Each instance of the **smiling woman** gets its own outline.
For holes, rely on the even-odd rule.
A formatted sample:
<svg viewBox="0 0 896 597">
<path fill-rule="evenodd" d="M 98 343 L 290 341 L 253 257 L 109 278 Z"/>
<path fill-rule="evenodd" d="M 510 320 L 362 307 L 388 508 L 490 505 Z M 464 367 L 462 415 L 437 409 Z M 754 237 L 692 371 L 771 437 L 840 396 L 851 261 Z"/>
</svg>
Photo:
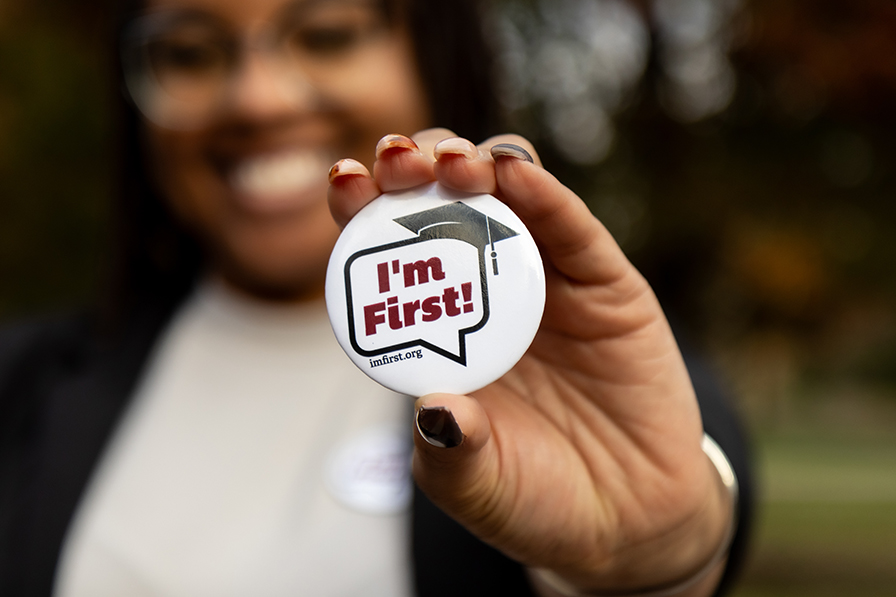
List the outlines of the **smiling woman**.
<svg viewBox="0 0 896 597">
<path fill-rule="evenodd" d="M 543 169 L 533 144 L 517 135 L 500 135 L 476 145 L 457 133 L 480 140 L 495 122 L 489 60 L 473 2 L 314 0 L 156 0 L 127 12 L 120 39 L 121 73 L 133 103 L 124 107 L 117 290 L 110 315 L 100 321 L 78 318 L 14 327 L 0 333 L 0 475 L 0 594 L 117 595 L 416 595 L 637 594 L 705 597 L 724 585 L 729 545 L 736 563 L 749 510 L 748 470 L 736 421 L 706 380 L 691 378 L 655 296 L 604 228 L 576 195 Z M 492 194 L 530 230 L 547 269 L 544 318 L 529 349 L 507 374 L 469 396 L 440 393 L 419 397 L 412 424 L 407 397 L 374 385 L 345 358 L 331 332 L 322 298 L 324 273 L 339 228 L 384 191 L 400 191 L 435 182 L 456 192 Z M 441 295 L 448 318 L 474 306 L 467 278 Z M 703 432 L 714 437 L 734 464 L 736 482 L 722 454 Z M 403 356 L 428 362 L 427 347 Z M 414 478 L 428 498 L 410 488 L 412 452 Z M 496 342 L 503 359 L 514 351 Z"/>
<path fill-rule="evenodd" d="M 233 285 L 265 288 L 280 295 L 313 293 L 320 285 L 321 268 L 338 232 L 326 209 L 326 169 L 338 156 L 351 155 L 371 164 L 370 148 L 387 132 L 420 130 L 429 124 L 429 112 L 413 56 L 405 16 L 388 19 L 381 5 L 353 0 L 297 3 L 270 0 L 247 5 L 241 2 L 152 2 L 124 38 L 135 45 L 124 52 L 131 57 L 127 79 L 136 103 L 147 116 L 145 132 L 160 189 L 182 221 L 205 239 L 215 265 Z"/>
<path fill-rule="evenodd" d="M 233 282 L 270 297 L 315 294 L 323 275 L 325 256 L 337 234 L 325 207 L 326 165 L 347 154 L 370 166 L 376 141 L 391 131 L 414 131 L 436 122 L 478 139 L 497 126 L 490 57 L 480 32 L 473 2 L 429 7 L 417 2 L 347 0 L 343 1 L 265 2 L 159 2 L 125 12 L 131 16 L 122 26 L 123 80 L 147 121 L 142 122 L 130 109 L 124 109 L 121 229 L 124 250 L 115 269 L 115 304 L 129 303 L 146 287 L 183 287 L 195 278 L 199 259 L 193 235 L 205 237 L 206 251 Z M 174 222 L 161 203 L 168 203 L 179 216 Z M 153 162 L 151 178 L 143 165 Z"/>
</svg>

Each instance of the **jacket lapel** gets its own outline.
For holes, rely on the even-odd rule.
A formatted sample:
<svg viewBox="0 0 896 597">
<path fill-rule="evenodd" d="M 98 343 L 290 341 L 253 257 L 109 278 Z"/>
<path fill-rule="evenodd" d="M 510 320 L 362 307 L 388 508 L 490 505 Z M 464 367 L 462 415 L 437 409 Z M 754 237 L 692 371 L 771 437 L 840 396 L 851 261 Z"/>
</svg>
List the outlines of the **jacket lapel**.
<svg viewBox="0 0 896 597">
<path fill-rule="evenodd" d="M 527 581 L 524 567 L 472 535 L 461 525 L 445 514 L 428 499 L 419 488 L 415 488 L 412 528 L 412 542 L 416 590 L 418 597 L 492 597 L 506 595 L 528 597 L 534 595 Z"/>
<path fill-rule="evenodd" d="M 134 389 L 159 334 L 176 306 L 171 301 L 159 301 L 147 305 L 136 313 L 124 334 L 101 343 L 90 342 L 86 332 L 77 344 L 83 347 L 76 366 L 54 384 L 34 384 L 41 390 L 29 397 L 36 411 L 33 415 L 36 424 L 26 446 L 27 464 L 8 539 L 11 546 L 17 546 L 8 575 L 0 584 L 8 583 L 9 595 L 51 595 L 61 547 L 82 494 L 109 438 Z"/>
</svg>

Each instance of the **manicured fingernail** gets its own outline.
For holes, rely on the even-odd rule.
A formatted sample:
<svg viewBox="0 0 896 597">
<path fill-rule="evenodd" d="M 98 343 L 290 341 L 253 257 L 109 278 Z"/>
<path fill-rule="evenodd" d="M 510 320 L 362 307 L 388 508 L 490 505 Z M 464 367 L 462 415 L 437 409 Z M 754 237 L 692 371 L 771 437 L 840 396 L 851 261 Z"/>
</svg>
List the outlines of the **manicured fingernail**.
<svg viewBox="0 0 896 597">
<path fill-rule="evenodd" d="M 332 184 L 337 178 L 350 175 L 355 175 L 370 176 L 368 169 L 363 164 L 353 159 L 347 158 L 338 161 L 330 168 L 328 176 L 329 182 Z"/>
<path fill-rule="evenodd" d="M 418 430 L 426 442 L 439 448 L 452 448 L 458 446 L 463 442 L 465 437 L 450 410 L 444 407 L 422 407 L 417 411 L 416 420 Z"/>
<path fill-rule="evenodd" d="M 433 151 L 434 156 L 437 160 L 442 156 L 447 154 L 464 156 L 468 159 L 472 159 L 478 156 L 478 149 L 474 144 L 466 139 L 458 137 L 454 137 L 443 140 L 436 144 Z"/>
<path fill-rule="evenodd" d="M 531 163 L 534 163 L 532 156 L 523 148 L 515 144 L 504 143 L 495 145 L 491 149 L 491 155 L 496 160 L 501 157 L 510 157 L 527 161 Z"/>
<path fill-rule="evenodd" d="M 413 140 L 403 135 L 395 134 L 390 134 L 381 138 L 376 147 L 376 156 L 378 160 L 384 152 L 394 149 L 405 150 L 419 151 L 419 148 Z"/>
</svg>

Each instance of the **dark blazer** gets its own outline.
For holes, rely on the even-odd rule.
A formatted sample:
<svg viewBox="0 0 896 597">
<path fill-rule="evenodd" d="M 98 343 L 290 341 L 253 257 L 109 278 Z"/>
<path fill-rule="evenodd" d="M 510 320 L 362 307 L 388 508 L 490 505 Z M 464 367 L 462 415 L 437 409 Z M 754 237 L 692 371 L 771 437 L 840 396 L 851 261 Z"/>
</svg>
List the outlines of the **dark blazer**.
<svg viewBox="0 0 896 597">
<path fill-rule="evenodd" d="M 88 317 L 63 317 L 15 325 L 0 331 L 0 596 L 46 596 L 51 594 L 57 561 L 67 528 L 95 465 L 136 384 L 151 350 L 178 303 L 161 298 L 142 304 L 116 334 L 98 334 Z M 521 566 L 480 541 L 439 510 L 418 489 L 414 498 L 412 536 L 416 588 L 420 597 L 532 595 Z M 737 420 L 724 401 L 707 370 L 695 361 L 688 361 L 700 402 L 706 431 L 721 445 L 735 468 L 741 488 L 740 523 L 719 595 L 723 593 L 742 563 L 752 508 L 752 484 L 746 443 Z"/>
</svg>

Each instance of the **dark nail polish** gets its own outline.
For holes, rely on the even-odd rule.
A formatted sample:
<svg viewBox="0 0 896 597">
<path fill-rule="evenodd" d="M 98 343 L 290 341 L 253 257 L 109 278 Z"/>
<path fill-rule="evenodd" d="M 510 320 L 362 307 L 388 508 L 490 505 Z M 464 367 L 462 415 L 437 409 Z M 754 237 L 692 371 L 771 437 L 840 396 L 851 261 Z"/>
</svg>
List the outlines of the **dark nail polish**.
<svg viewBox="0 0 896 597">
<path fill-rule="evenodd" d="M 503 143 L 495 145 L 491 149 L 491 154 L 494 159 L 501 157 L 512 157 L 518 159 L 525 160 L 531 163 L 534 163 L 532 156 L 523 148 L 515 144 Z"/>
<path fill-rule="evenodd" d="M 446 407 L 422 407 L 417 411 L 416 422 L 418 429 L 422 436 L 429 444 L 442 448 L 452 448 L 460 445 L 463 441 L 465 436 L 460 429 L 452 413 Z"/>
</svg>

